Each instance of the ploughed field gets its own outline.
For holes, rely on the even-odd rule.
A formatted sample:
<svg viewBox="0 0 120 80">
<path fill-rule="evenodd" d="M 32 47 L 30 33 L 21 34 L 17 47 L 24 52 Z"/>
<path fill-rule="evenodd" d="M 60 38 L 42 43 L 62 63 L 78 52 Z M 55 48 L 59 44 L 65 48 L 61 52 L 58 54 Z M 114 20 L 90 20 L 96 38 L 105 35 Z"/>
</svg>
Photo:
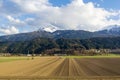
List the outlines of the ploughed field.
<svg viewBox="0 0 120 80">
<path fill-rule="evenodd" d="M 120 58 L 70 58 L 52 57 L 37 57 L 32 60 L 33 59 L 26 59 L 13 61 L 3 62 L 0 63 L 0 79 L 10 78 L 14 78 L 13 80 L 17 78 L 23 79 L 24 78 L 26 80 L 30 78 L 37 78 L 54 79 L 52 78 L 57 79 L 62 78 L 60 79 L 65 80 L 69 78 L 72 80 L 73 80 L 77 78 L 88 79 L 94 80 L 92 79 L 102 79 L 104 78 L 109 80 L 110 79 L 114 80 L 115 79 L 120 79 Z"/>
</svg>

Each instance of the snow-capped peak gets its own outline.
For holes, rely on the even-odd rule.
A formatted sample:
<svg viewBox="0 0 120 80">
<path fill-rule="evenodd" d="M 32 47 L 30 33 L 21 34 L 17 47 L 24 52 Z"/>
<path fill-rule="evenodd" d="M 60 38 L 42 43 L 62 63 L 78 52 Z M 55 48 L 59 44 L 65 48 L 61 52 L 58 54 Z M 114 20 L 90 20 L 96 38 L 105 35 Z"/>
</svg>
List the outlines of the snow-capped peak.
<svg viewBox="0 0 120 80">
<path fill-rule="evenodd" d="M 43 30 L 47 32 L 51 32 L 51 33 L 57 30 L 56 28 L 52 27 L 47 27 L 43 29 Z"/>
<path fill-rule="evenodd" d="M 110 26 L 106 29 L 109 31 L 114 31 L 119 32 L 120 30 L 120 25 L 114 25 Z"/>
<path fill-rule="evenodd" d="M 55 27 L 43 27 L 45 28 L 40 28 L 39 31 L 42 31 L 51 32 L 51 33 L 57 30 L 57 28 Z"/>
</svg>

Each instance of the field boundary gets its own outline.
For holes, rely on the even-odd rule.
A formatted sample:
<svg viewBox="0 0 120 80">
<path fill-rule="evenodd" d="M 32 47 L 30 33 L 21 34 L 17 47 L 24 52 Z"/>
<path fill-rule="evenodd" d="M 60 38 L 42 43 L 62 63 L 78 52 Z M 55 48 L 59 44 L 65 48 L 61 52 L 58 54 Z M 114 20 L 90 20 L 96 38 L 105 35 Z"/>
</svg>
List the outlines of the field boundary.
<svg viewBox="0 0 120 80">
<path fill-rule="evenodd" d="M 63 76 L 59 77 L 49 77 L 51 76 L 43 77 L 32 77 L 28 76 L 30 77 L 26 76 L 16 76 L 12 77 L 6 76 L 0 76 L 0 80 L 8 80 L 8 79 L 12 80 L 10 79 L 15 80 L 25 80 L 23 79 L 28 80 L 28 79 L 31 80 L 35 80 L 33 79 L 37 80 L 41 79 L 40 80 L 42 79 L 47 80 L 52 80 L 50 79 L 55 80 L 87 80 L 85 79 L 92 80 L 120 80 L 120 76 L 78 76 L 74 77 L 76 76 L 72 77 L 66 76 L 61 77 Z"/>
<path fill-rule="evenodd" d="M 60 56 L 63 58 L 76 58 L 85 59 L 83 58 L 91 59 L 91 58 L 95 59 L 99 58 L 98 59 L 106 58 L 110 59 L 108 58 L 120 58 L 120 55 L 115 55 L 117 56 Z"/>
</svg>

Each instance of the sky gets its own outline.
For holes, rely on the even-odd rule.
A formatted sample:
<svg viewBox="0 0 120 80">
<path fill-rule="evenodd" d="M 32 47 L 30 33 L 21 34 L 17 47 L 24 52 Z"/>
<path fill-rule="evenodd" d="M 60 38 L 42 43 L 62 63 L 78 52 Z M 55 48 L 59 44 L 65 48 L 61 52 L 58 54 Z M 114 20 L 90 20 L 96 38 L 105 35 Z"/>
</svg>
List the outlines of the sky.
<svg viewBox="0 0 120 80">
<path fill-rule="evenodd" d="M 120 25 L 120 5 L 119 7 L 120 0 L 0 0 L 0 35 L 6 35 L 22 33 L 35 31 L 41 29 L 43 29 L 47 31 L 52 32 L 56 30 L 77 30 L 96 31 L 101 30 L 109 26 L 114 25 Z"/>
</svg>

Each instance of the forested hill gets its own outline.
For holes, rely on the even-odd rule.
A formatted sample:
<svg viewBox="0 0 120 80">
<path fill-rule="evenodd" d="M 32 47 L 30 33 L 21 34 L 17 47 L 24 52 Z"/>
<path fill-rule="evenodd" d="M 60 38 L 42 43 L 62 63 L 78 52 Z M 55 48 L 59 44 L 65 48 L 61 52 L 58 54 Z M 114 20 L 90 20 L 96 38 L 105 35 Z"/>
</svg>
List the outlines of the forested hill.
<svg viewBox="0 0 120 80">
<path fill-rule="evenodd" d="M 7 42 L 0 42 L 0 53 L 22 53 L 27 54 L 29 51 L 29 53 L 33 53 L 33 52 L 37 54 L 44 52 L 47 50 L 52 50 L 50 49 L 56 50 L 54 49 L 64 50 L 68 50 L 73 49 L 71 50 L 84 49 L 116 49 L 120 48 L 120 37 L 115 37 L 103 38 L 97 37 L 99 38 L 83 39 L 84 40 L 76 39 L 66 39 L 62 38 L 58 39 L 46 38 L 37 38 L 30 41 L 23 41 L 9 42 L 5 41 Z"/>
</svg>

